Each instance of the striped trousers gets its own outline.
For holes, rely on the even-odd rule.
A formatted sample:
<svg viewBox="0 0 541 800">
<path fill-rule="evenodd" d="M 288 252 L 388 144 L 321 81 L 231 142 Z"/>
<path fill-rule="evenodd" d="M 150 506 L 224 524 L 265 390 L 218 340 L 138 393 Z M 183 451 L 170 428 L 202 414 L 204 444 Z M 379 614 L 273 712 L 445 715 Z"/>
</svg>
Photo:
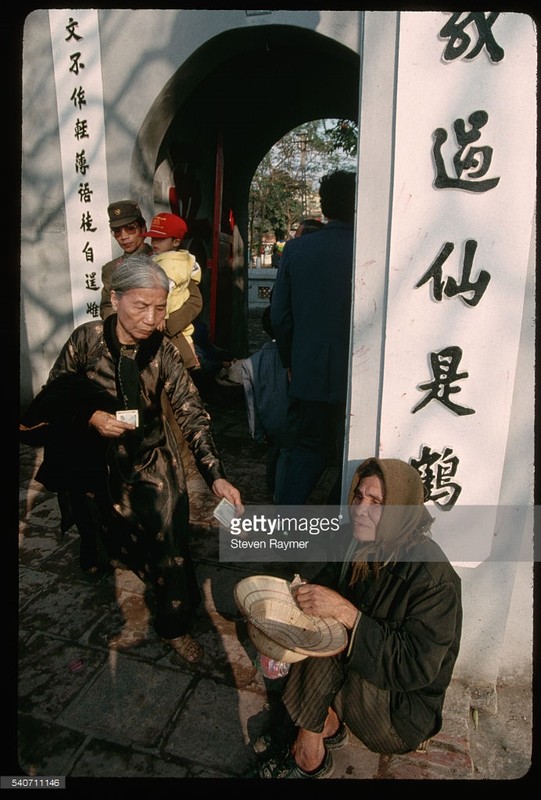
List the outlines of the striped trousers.
<svg viewBox="0 0 541 800">
<path fill-rule="evenodd" d="M 333 708 L 338 717 L 367 748 L 374 752 L 384 754 L 397 754 L 409 752 L 412 748 L 405 744 L 393 727 L 390 715 L 390 691 L 380 689 L 353 671 L 347 670 L 340 656 L 327 657 L 310 657 L 302 661 L 292 664 L 282 698 L 289 715 L 297 726 L 316 733 L 322 733 L 329 707 Z"/>
</svg>

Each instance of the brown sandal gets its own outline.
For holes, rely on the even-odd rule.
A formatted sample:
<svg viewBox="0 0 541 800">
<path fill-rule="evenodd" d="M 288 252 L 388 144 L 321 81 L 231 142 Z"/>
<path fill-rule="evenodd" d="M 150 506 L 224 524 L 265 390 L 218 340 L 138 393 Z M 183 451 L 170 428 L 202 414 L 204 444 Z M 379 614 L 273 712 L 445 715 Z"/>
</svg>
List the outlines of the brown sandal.
<svg viewBox="0 0 541 800">
<path fill-rule="evenodd" d="M 185 634 L 185 635 L 171 639 L 164 640 L 170 644 L 178 655 L 190 663 L 198 663 L 203 658 L 203 649 L 195 639 L 189 634 Z"/>
</svg>

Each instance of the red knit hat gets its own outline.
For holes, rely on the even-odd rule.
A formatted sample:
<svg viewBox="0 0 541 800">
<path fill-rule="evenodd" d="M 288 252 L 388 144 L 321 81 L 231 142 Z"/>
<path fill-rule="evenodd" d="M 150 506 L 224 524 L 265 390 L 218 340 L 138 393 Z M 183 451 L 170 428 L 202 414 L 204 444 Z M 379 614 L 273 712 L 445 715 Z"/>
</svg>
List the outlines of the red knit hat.
<svg viewBox="0 0 541 800">
<path fill-rule="evenodd" d="M 161 239 L 171 237 L 182 240 L 186 234 L 188 229 L 184 220 L 180 217 L 174 214 L 168 213 L 160 213 L 153 218 L 150 228 L 144 236 Z"/>
</svg>

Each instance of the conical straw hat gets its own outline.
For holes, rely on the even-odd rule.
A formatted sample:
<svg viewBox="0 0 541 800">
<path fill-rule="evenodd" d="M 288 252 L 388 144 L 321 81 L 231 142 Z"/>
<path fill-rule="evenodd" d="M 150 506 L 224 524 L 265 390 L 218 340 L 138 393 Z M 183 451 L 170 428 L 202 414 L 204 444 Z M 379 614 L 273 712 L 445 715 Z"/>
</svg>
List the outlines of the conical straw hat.
<svg viewBox="0 0 541 800">
<path fill-rule="evenodd" d="M 347 646 L 347 632 L 344 626 L 333 618 L 321 618 L 305 614 L 297 605 L 290 591 L 291 584 L 283 579 L 264 576 L 251 576 L 239 582 L 235 587 L 234 594 L 238 607 L 248 621 L 248 632 L 255 647 L 266 655 L 277 660 L 287 661 L 294 654 L 298 656 L 330 656 L 341 652 Z M 281 656 L 271 655 L 270 650 L 276 653 L 282 652 Z"/>
<path fill-rule="evenodd" d="M 247 628 L 250 639 L 258 652 L 276 661 L 280 661 L 288 663 L 293 663 L 307 658 L 305 654 L 300 654 L 283 647 L 267 636 L 254 625 L 248 621 Z"/>
</svg>

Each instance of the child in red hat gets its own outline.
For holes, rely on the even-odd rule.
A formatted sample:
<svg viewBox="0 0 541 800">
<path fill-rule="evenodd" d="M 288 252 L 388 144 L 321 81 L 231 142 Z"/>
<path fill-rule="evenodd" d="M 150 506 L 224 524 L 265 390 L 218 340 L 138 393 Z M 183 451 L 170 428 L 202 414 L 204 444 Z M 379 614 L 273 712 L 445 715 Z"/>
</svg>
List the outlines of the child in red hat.
<svg viewBox="0 0 541 800">
<path fill-rule="evenodd" d="M 165 325 L 167 330 L 167 320 L 172 313 L 180 309 L 190 296 L 189 284 L 192 280 L 198 285 L 201 280 L 201 269 L 196 260 L 194 255 L 185 250 L 178 249 L 187 232 L 187 226 L 184 220 L 175 214 L 163 212 L 153 218 L 150 228 L 145 235 L 152 239 L 153 258 L 167 274 L 170 280 L 170 291 L 168 297 Z M 181 331 L 191 349 L 194 358 L 196 359 L 192 336 L 195 328 L 191 323 Z"/>
</svg>

